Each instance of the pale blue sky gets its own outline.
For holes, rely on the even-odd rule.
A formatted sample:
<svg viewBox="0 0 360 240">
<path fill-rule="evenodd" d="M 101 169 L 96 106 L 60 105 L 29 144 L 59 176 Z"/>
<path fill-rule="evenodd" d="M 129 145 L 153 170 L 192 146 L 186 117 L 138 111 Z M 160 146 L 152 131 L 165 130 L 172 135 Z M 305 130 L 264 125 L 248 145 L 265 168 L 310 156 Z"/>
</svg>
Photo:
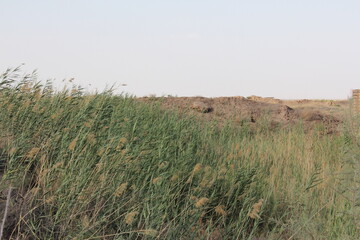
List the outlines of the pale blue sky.
<svg viewBox="0 0 360 240">
<path fill-rule="evenodd" d="M 77 83 L 86 87 L 102 89 L 107 85 L 127 83 L 128 87 L 119 87 L 119 89 L 140 96 L 149 94 L 187 96 L 239 96 L 259 95 L 287 99 L 314 98 L 343 99 L 349 96 L 351 89 L 360 87 L 360 0 L 246 0 L 241 1 L 213 0 L 132 0 L 125 1 L 105 0 L 101 1 L 81 0 L 43 1 L 37 0 L 0 0 L 0 71 L 25 63 L 24 71 L 38 69 L 40 79 L 56 78 L 58 83 L 65 78 L 75 77 Z"/>
</svg>

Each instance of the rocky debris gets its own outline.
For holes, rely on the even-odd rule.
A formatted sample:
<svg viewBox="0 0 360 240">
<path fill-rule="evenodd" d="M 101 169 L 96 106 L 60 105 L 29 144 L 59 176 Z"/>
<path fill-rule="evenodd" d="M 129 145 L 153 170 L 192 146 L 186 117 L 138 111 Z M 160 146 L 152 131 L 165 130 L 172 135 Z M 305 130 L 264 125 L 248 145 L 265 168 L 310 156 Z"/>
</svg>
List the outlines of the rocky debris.
<svg viewBox="0 0 360 240">
<path fill-rule="evenodd" d="M 284 120 L 289 121 L 291 118 L 294 112 L 295 112 L 294 109 L 293 109 L 286 105 L 282 105 L 278 110 L 278 114 L 281 119 Z"/>
<path fill-rule="evenodd" d="M 213 111 L 213 108 L 210 106 L 211 105 L 202 101 L 196 101 L 191 104 L 191 108 L 199 112 L 204 113 L 208 113 Z"/>
</svg>

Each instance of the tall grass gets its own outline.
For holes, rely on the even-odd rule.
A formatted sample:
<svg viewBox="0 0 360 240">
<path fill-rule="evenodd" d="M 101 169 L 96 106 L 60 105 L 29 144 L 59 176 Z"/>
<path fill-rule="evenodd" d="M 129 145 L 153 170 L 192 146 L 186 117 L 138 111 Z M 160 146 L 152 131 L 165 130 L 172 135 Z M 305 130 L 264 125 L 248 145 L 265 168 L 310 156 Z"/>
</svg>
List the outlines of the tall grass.
<svg viewBox="0 0 360 240">
<path fill-rule="evenodd" d="M 348 216 L 353 220 L 358 231 L 360 230 L 360 131 L 360 117 L 359 113 L 353 113 L 347 118 L 347 122 L 344 126 L 344 134 L 346 143 L 344 148 L 345 154 L 345 160 L 343 166 L 343 170 L 339 174 L 339 178 L 341 179 L 340 186 L 340 190 L 343 196 L 347 198 L 349 205 L 346 214 Z"/>
<path fill-rule="evenodd" d="M 353 218 L 344 213 L 349 210 L 350 202 L 338 191 L 339 179 L 334 174 L 342 170 L 346 141 L 345 135 L 324 135 L 320 128 L 312 133 L 304 133 L 301 124 L 273 131 L 263 128 L 253 131 L 245 125 L 238 127 L 230 124 L 219 129 L 215 123 L 201 124 L 195 119 L 163 110 L 155 103 L 141 103 L 129 96 L 116 96 L 108 92 L 91 95 L 83 94 L 78 87 L 58 92 L 53 91 L 50 83 L 44 86 L 34 80 L 35 75 L 29 75 L 24 78 L 18 75 L 18 70 L 9 70 L 0 77 L 0 126 L 12 136 L 4 150 L 8 158 L 1 191 L 11 184 L 16 190 L 18 203 L 15 221 L 8 224 L 7 234 L 12 237 L 36 239 L 254 239 L 261 236 L 270 239 L 354 239 L 359 236 Z"/>
</svg>

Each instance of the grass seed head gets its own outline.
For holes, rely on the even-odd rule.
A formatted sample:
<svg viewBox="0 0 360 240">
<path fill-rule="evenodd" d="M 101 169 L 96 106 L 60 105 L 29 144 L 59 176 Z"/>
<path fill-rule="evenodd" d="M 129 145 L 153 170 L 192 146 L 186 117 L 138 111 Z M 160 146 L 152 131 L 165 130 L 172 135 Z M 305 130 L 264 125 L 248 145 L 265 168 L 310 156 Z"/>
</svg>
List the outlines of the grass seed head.
<svg viewBox="0 0 360 240">
<path fill-rule="evenodd" d="M 16 148 L 14 147 L 12 147 L 9 151 L 9 155 L 11 156 L 12 155 L 16 152 Z"/>
<path fill-rule="evenodd" d="M 259 201 L 252 206 L 252 210 L 251 211 L 248 215 L 250 218 L 255 219 L 260 219 L 260 218 L 259 214 L 264 201 L 265 200 L 261 199 Z"/>
<path fill-rule="evenodd" d="M 29 158 L 33 158 L 40 150 L 40 148 L 35 147 L 33 148 L 28 152 L 26 156 Z"/>
<path fill-rule="evenodd" d="M 224 205 L 220 205 L 215 207 L 215 212 L 219 215 L 225 216 L 227 214 L 225 210 L 225 206 Z"/>
<path fill-rule="evenodd" d="M 163 169 L 167 167 L 168 166 L 168 162 L 164 161 L 165 162 L 161 162 L 159 165 L 159 169 Z"/>
<path fill-rule="evenodd" d="M 53 196 L 55 195 L 51 196 L 45 200 L 45 202 L 46 204 L 50 204 L 54 202 L 55 200 L 55 196 Z"/>
<path fill-rule="evenodd" d="M 26 100 L 23 105 L 24 108 L 26 108 L 30 106 L 31 102 L 30 100 Z"/>
<path fill-rule="evenodd" d="M 95 134 L 91 133 L 90 132 L 87 136 L 87 140 L 90 144 L 95 145 L 96 143 L 96 139 Z"/>
<path fill-rule="evenodd" d="M 52 114 L 50 118 L 54 120 L 55 119 L 59 117 L 59 114 L 57 113 L 53 113 L 55 114 Z"/>
<path fill-rule="evenodd" d="M 63 166 L 64 162 L 62 161 L 61 161 L 57 162 L 57 163 L 53 165 L 53 169 L 56 169 L 62 166 Z M 44 156 L 46 156 L 45 154 Z"/>
<path fill-rule="evenodd" d="M 134 211 L 127 213 L 125 217 L 125 223 L 129 225 L 131 225 L 133 222 L 136 215 L 138 215 L 138 211 Z"/>
<path fill-rule="evenodd" d="M 7 106 L 7 110 L 10 111 L 13 109 L 14 105 L 12 104 L 10 104 Z"/>
<path fill-rule="evenodd" d="M 123 145 L 122 144 L 128 143 L 126 142 L 128 141 L 127 138 L 123 137 L 121 139 L 120 137 L 119 144 Z"/>
<path fill-rule="evenodd" d="M 95 166 L 97 172 L 101 171 L 102 170 L 104 166 L 103 162 L 98 162 Z"/>
<path fill-rule="evenodd" d="M 70 144 L 68 148 L 69 148 L 70 151 L 73 151 L 74 150 L 77 143 L 78 138 L 76 137 Z"/>
<path fill-rule="evenodd" d="M 120 197 L 125 191 L 127 189 L 128 183 L 126 182 L 127 183 L 122 183 L 116 190 L 114 194 L 116 197 Z"/>
<path fill-rule="evenodd" d="M 179 177 L 178 175 L 173 175 L 170 179 L 171 182 L 175 182 Z"/>
<path fill-rule="evenodd" d="M 200 198 L 195 204 L 195 207 L 198 208 L 202 207 L 210 200 L 208 198 L 204 197 Z"/>
<path fill-rule="evenodd" d="M 152 182 L 154 184 L 158 183 L 162 178 L 161 177 L 157 177 L 153 179 Z"/>
<path fill-rule="evenodd" d="M 192 173 L 195 175 L 196 174 L 201 171 L 202 167 L 203 166 L 199 163 L 197 164 L 196 164 L 194 168 Z"/>
<path fill-rule="evenodd" d="M 99 180 L 102 186 L 103 185 L 106 183 L 107 178 L 105 173 L 104 173 L 99 176 Z"/>
<path fill-rule="evenodd" d="M 81 220 L 81 223 L 84 229 L 85 227 L 85 229 L 88 228 L 90 225 L 90 221 L 88 215 L 84 215 Z"/>
<path fill-rule="evenodd" d="M 101 157 L 105 151 L 105 148 L 101 147 L 97 153 L 97 155 Z"/>
<path fill-rule="evenodd" d="M 36 98 L 34 99 L 38 101 L 42 96 L 41 92 L 39 90 L 37 91 L 36 92 L 34 97 Z"/>
</svg>

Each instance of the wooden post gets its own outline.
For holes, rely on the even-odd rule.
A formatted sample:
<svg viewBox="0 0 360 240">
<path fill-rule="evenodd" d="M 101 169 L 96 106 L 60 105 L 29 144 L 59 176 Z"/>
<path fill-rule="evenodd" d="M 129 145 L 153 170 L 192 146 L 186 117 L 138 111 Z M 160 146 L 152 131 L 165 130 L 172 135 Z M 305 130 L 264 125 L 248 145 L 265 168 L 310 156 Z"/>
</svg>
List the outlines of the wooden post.
<svg viewBox="0 0 360 240">
<path fill-rule="evenodd" d="M 357 115 L 360 114 L 360 89 L 354 89 L 352 93 L 353 101 L 353 113 Z"/>
</svg>

